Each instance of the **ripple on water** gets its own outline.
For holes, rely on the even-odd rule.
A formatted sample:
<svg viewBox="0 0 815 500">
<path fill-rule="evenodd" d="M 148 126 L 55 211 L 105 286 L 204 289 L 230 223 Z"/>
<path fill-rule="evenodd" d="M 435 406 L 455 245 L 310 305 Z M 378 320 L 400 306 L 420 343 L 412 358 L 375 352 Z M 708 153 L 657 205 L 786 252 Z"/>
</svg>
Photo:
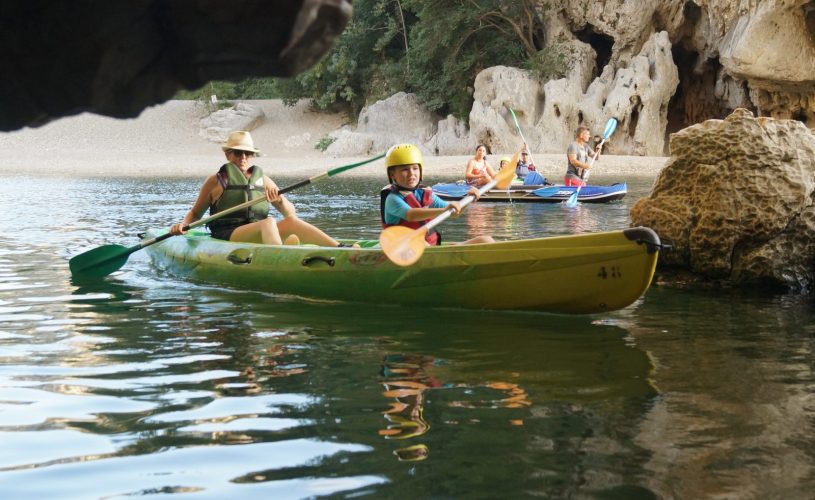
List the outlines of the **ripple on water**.
<svg viewBox="0 0 815 500">
<path fill-rule="evenodd" d="M 88 498 L 196 492 L 203 497 L 298 498 L 339 495 L 397 496 L 402 491 L 422 492 L 425 496 L 466 497 L 474 477 L 508 497 L 615 496 L 615 485 L 672 485 L 694 483 L 697 464 L 726 492 L 781 488 L 807 482 L 807 425 L 812 414 L 809 398 L 789 397 L 811 393 L 811 340 L 814 330 L 810 303 L 752 313 L 745 300 L 654 291 L 628 310 L 587 319 L 529 314 L 415 310 L 326 303 L 195 283 L 156 272 L 145 252 L 135 252 L 119 272 L 93 283 L 72 282 L 67 261 L 78 253 L 108 243 L 135 245 L 138 230 L 164 226 L 184 215 L 202 180 L 69 180 L 36 188 L 59 197 L 40 204 L 41 227 L 23 233 L 7 219 L 0 222 L 0 489 L 7 498 Z M 638 196 L 632 185 L 623 203 L 594 206 L 476 204 L 441 229 L 450 241 L 486 232 L 505 240 L 628 227 L 628 210 Z M 311 191 L 296 199 L 301 216 L 339 237 L 378 237 L 378 180 Z M 750 475 L 744 464 L 766 464 L 770 471 L 792 464 L 780 480 Z M 0 199 L 17 199 L 13 181 L 0 184 Z M 111 198 L 126 202 L 101 206 L 90 201 Z M 406 464 L 424 448 L 426 461 Z M 663 385 L 657 395 L 652 376 Z"/>
<path fill-rule="evenodd" d="M 0 432 L 0 439 L 5 446 L 15 450 L 14 455 L 7 455 L 0 453 L 0 470 L 6 470 L 31 466 L 96 459 L 115 453 L 121 444 L 116 445 L 108 437 L 75 430 L 38 430 L 30 431 Z M 82 455 L 78 456 L 70 454 L 69 450 L 82 450 Z"/>
<path fill-rule="evenodd" d="M 275 432 L 289 429 L 305 425 L 313 425 L 315 421 L 286 418 L 277 418 L 260 417 L 256 418 L 238 418 L 231 420 L 220 422 L 213 422 L 203 423 L 185 426 L 175 429 L 179 432 L 204 433 L 227 432 L 255 432 L 260 431 Z"/>
<path fill-rule="evenodd" d="M 118 395 L 114 396 L 98 395 L 86 392 L 75 393 L 68 387 L 53 387 L 49 390 L 42 390 L 32 387 L 21 388 L 7 387 L 0 389 L 0 399 L 3 410 L 0 414 L 0 429 L 13 427 L 17 430 L 32 429 L 45 423 L 68 420 L 74 422 L 96 422 L 101 414 L 143 413 L 157 408 L 155 403 L 135 400 Z M 66 394 L 61 393 L 57 389 L 70 391 Z"/>
<path fill-rule="evenodd" d="M 281 407 L 301 406 L 311 401 L 308 396 L 295 394 L 266 394 L 247 397 L 226 397 L 215 399 L 202 407 L 175 412 L 169 412 L 151 416 L 144 420 L 148 422 L 190 422 L 213 421 L 244 415 L 271 414 L 282 412 Z"/>
<path fill-rule="evenodd" d="M 322 477 L 318 469 L 302 478 L 267 479 L 281 470 L 308 468 L 330 457 L 371 452 L 372 447 L 356 444 L 328 442 L 316 439 L 294 439 L 286 441 L 239 444 L 228 446 L 191 446 L 164 450 L 160 453 L 121 456 L 87 462 L 69 461 L 65 463 L 56 463 L 47 468 L 37 467 L 7 472 L 0 477 L 0 484 L 5 494 L 15 498 L 38 496 L 46 498 L 79 498 L 87 496 L 89 483 L 93 485 L 94 494 L 103 497 L 114 495 L 125 496 L 177 492 L 207 491 L 207 497 L 218 498 L 235 494 L 271 498 L 300 498 L 324 495 L 385 483 L 387 479 L 381 476 L 367 475 Z M 70 477 L 70 481 L 48 481 L 51 476 Z"/>
</svg>

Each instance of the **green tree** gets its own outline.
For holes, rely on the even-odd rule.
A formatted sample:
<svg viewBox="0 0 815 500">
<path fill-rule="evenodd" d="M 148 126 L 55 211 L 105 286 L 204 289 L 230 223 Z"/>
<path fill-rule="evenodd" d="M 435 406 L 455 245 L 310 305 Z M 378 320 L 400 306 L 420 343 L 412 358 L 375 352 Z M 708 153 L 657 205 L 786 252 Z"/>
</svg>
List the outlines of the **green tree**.
<svg viewBox="0 0 815 500">
<path fill-rule="evenodd" d="M 355 111 L 359 110 L 369 97 L 380 98 L 403 89 L 404 71 L 401 61 L 405 54 L 407 40 L 405 14 L 401 8 L 399 0 L 355 0 L 354 5 L 354 16 L 329 53 L 308 71 L 291 79 L 277 79 L 276 84 L 278 93 L 290 102 L 303 97 L 311 98 L 316 107 L 324 109 L 340 104 L 348 105 Z"/>
<path fill-rule="evenodd" d="M 496 0 L 404 0 L 405 7 L 415 13 L 417 19 L 410 31 L 411 50 L 423 57 L 414 59 L 409 79 L 412 89 L 429 108 L 442 114 L 451 113 L 461 118 L 466 118 L 472 105 L 473 82 L 478 72 L 493 65 L 524 66 L 541 51 L 543 41 L 542 18 L 534 0 L 518 0 L 511 2 Z"/>
<path fill-rule="evenodd" d="M 474 78 L 481 70 L 496 65 L 527 67 L 542 77 L 559 76 L 566 71 L 567 57 L 554 50 L 542 50 L 544 37 L 542 13 L 535 0 L 355 0 L 353 18 L 333 47 L 313 68 L 293 78 L 281 79 L 252 79 L 234 84 L 217 83 L 217 95 L 223 99 L 280 97 L 290 105 L 302 98 L 309 98 L 315 107 L 323 109 L 346 105 L 354 115 L 367 103 L 387 97 L 399 91 L 414 92 L 428 108 L 441 114 L 451 113 L 465 120 L 471 109 Z"/>
</svg>

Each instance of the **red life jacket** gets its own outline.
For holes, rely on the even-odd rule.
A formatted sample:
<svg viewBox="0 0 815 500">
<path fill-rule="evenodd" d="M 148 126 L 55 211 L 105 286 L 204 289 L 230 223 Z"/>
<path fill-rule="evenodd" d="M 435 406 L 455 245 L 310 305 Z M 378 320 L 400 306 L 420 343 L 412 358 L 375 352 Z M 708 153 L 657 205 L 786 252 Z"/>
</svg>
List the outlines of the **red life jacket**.
<svg viewBox="0 0 815 500">
<path fill-rule="evenodd" d="M 385 223 L 385 201 L 392 192 L 402 197 L 411 208 L 425 208 L 431 206 L 433 199 L 433 194 L 431 188 L 424 186 L 417 186 L 423 189 L 423 193 L 421 202 L 416 198 L 412 192 L 406 195 L 402 195 L 399 188 L 392 184 L 382 189 L 380 193 L 380 215 L 383 228 L 398 225 L 408 227 L 413 229 L 417 229 L 426 224 L 431 219 L 420 221 L 409 221 L 402 219 L 396 224 L 389 224 Z M 434 230 L 429 230 L 425 238 L 429 244 L 434 246 L 441 244 L 441 234 Z"/>
</svg>

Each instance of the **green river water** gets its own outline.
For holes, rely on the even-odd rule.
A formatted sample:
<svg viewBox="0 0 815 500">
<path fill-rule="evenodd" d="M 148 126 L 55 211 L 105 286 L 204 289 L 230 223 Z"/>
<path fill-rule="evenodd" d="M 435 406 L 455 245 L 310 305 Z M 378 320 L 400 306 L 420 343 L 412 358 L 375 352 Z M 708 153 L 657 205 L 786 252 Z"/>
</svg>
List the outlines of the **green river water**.
<svg viewBox="0 0 815 500">
<path fill-rule="evenodd" d="M 136 244 L 138 232 L 179 221 L 192 202 L 202 179 L 71 179 L 4 176 L 0 188 L 0 491 L 4 498 L 118 498 L 182 494 L 182 498 L 682 498 L 811 498 L 815 481 L 813 354 L 815 315 L 811 296 L 689 291 L 654 286 L 638 302 L 622 311 L 586 316 L 372 306 L 353 302 L 354 288 L 348 290 L 349 302 L 324 302 L 193 283 L 157 273 L 144 251 L 135 253 L 120 271 L 97 283 L 72 283 L 67 259 L 102 243 Z M 562 205 L 476 203 L 441 228 L 453 240 L 489 232 L 500 240 L 627 228 L 629 207 L 650 188 L 651 179 L 629 179 L 629 195 L 621 202 L 570 209 Z M 379 179 L 339 178 L 290 194 L 301 216 L 340 238 L 377 238 Z M 282 187 L 297 179 L 277 179 Z"/>
</svg>

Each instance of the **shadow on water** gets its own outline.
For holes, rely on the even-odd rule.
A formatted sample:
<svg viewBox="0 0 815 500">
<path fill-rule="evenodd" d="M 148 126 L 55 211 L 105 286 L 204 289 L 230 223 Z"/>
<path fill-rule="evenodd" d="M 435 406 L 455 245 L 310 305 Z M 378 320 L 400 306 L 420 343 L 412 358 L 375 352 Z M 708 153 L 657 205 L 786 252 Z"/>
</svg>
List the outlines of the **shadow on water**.
<svg viewBox="0 0 815 500">
<path fill-rule="evenodd" d="M 632 307 L 603 315 L 576 317 L 526 313 L 421 309 L 317 301 L 187 283 L 153 269 L 144 252 L 134 253 L 122 269 L 101 282 L 70 282 L 69 257 L 103 243 L 136 244 L 136 233 L 180 219 L 196 192 L 201 179 L 166 180 L 68 181 L 37 186 L 54 195 L 30 208 L 43 225 L 22 232 L 11 218 L 0 222 L 0 487 L 7 497 L 76 498 L 185 493 L 214 498 L 255 495 L 277 498 L 352 495 L 434 498 L 508 497 L 688 498 L 806 496 L 812 483 L 812 359 L 815 318 L 810 298 L 723 292 L 689 292 L 654 287 Z M 521 238 L 626 227 L 628 209 L 647 186 L 629 185 L 629 195 L 620 204 L 589 206 L 477 204 L 442 229 L 453 240 L 488 231 L 500 238 Z M 379 230 L 375 196 L 380 180 L 351 180 L 292 194 L 302 216 L 342 237 L 377 237 Z M 8 179 L 0 187 L 0 199 L 14 199 L 28 179 Z M 129 201 L 103 209 L 69 194 L 77 192 L 92 200 L 115 198 Z"/>
<path fill-rule="evenodd" d="M 194 491 L 215 495 L 222 491 L 308 496 L 314 488 L 327 493 L 352 490 L 393 496 L 408 489 L 419 496 L 465 496 L 473 492 L 475 478 L 512 496 L 525 492 L 561 496 L 582 490 L 605 490 L 585 474 L 588 466 L 621 477 L 643 459 L 631 442 L 637 422 L 657 393 L 650 382 L 651 360 L 620 326 L 588 319 L 529 314 L 410 309 L 321 302 L 188 285 L 153 289 L 151 278 L 137 272 L 75 288 L 69 317 L 73 320 L 74 345 L 59 355 L 20 359 L 4 366 L 1 400 L 34 400 L 33 411 L 7 413 L 0 421 L 2 434 L 55 439 L 50 446 L 1 462 L 0 486 L 9 493 L 37 490 L 58 497 L 80 492 L 79 485 L 93 480 L 98 495 Z M 626 468 L 596 452 L 596 446 L 614 439 L 616 457 L 628 456 Z M 184 463 L 195 462 L 194 474 Z"/>
<path fill-rule="evenodd" d="M 813 485 L 812 392 L 815 387 L 812 360 L 815 349 L 815 320 L 812 296 L 767 294 L 756 290 L 686 291 L 657 287 L 650 290 L 637 309 L 635 321 L 621 320 L 620 324 L 636 338 L 638 346 L 650 354 L 655 363 L 653 379 L 661 394 L 641 420 L 639 433 L 634 441 L 651 456 L 644 468 L 655 472 L 661 495 L 683 498 L 702 498 L 721 493 L 734 498 L 807 498 Z"/>
</svg>

